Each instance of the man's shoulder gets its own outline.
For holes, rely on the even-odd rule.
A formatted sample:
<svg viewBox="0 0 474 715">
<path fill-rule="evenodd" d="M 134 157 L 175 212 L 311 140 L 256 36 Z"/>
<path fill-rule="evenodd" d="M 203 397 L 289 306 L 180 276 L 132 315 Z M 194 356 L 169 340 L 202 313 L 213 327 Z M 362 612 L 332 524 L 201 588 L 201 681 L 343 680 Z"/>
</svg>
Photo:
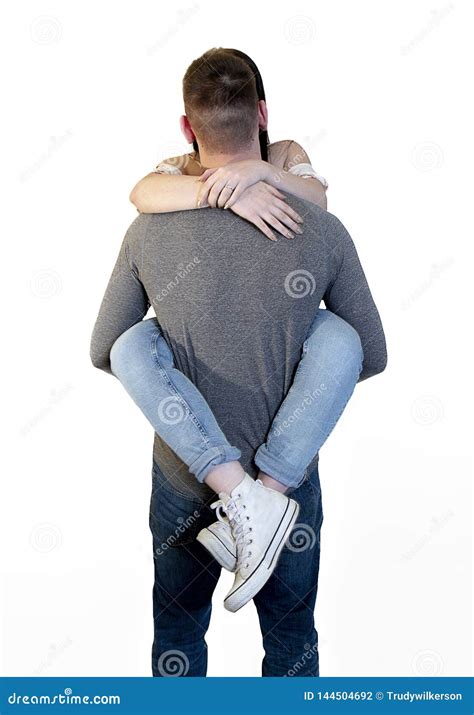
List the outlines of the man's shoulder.
<svg viewBox="0 0 474 715">
<path fill-rule="evenodd" d="M 129 244 L 139 242 L 146 238 L 147 234 L 155 229 L 158 230 L 166 224 L 172 214 L 163 214 L 141 213 L 131 222 L 126 234 L 126 239 Z"/>
<path fill-rule="evenodd" d="M 158 222 L 160 222 L 160 218 L 167 214 L 139 213 L 137 217 L 133 220 L 128 230 L 137 233 L 142 232 L 146 232 L 150 226 Z"/>
<path fill-rule="evenodd" d="M 139 213 L 137 217 L 133 220 L 129 227 L 126 234 L 130 236 L 146 232 L 150 223 L 150 218 L 154 214 L 149 214 Z"/>
<path fill-rule="evenodd" d="M 306 226 L 316 231 L 322 231 L 327 236 L 338 236 L 347 231 L 340 219 L 335 215 L 314 203 L 289 194 L 286 194 L 288 204 L 301 215 L 304 220 L 303 228 Z"/>
<path fill-rule="evenodd" d="M 259 231 L 246 221 L 230 211 L 210 209 L 194 209 L 166 213 L 146 214 L 139 214 L 132 223 L 127 231 L 126 240 L 131 249 L 141 247 L 148 236 L 154 236 L 165 235 L 169 238 L 176 234 L 182 240 L 183 233 L 205 232 L 211 236 L 217 233 L 221 234 L 223 230 L 232 230 L 239 225 L 245 225 L 254 230 Z M 303 229 L 307 236 L 324 238 L 326 243 L 333 244 L 342 240 L 349 234 L 338 217 L 310 201 L 286 194 L 286 202 L 303 217 Z"/>
<path fill-rule="evenodd" d="M 130 225 L 129 230 L 135 233 L 144 233 L 154 229 L 158 230 L 162 228 L 167 227 L 170 223 L 191 222 L 204 213 L 202 210 L 196 209 L 192 210 L 182 210 L 170 212 L 156 213 L 140 213 Z"/>
</svg>

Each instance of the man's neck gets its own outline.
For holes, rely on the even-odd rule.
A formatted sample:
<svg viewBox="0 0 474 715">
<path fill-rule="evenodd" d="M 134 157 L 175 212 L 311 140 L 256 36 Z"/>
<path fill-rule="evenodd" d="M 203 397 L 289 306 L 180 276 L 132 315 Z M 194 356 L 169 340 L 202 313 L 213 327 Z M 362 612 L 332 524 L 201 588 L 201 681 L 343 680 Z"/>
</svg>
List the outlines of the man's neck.
<svg viewBox="0 0 474 715">
<path fill-rule="evenodd" d="M 199 157 L 201 165 L 205 168 L 213 168 L 220 167 L 232 162 L 248 160 L 261 160 L 261 155 L 260 146 L 257 140 L 252 146 L 238 152 L 226 153 L 214 153 L 205 149 L 204 147 L 200 147 L 199 152 Z"/>
</svg>

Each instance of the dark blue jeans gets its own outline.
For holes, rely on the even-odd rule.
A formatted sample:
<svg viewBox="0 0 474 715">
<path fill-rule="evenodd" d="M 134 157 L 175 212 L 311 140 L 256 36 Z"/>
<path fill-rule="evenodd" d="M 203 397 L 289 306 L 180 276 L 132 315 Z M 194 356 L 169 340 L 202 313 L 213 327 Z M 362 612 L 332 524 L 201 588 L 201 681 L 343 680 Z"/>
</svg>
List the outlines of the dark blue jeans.
<svg viewBox="0 0 474 715">
<path fill-rule="evenodd" d="M 153 537 L 155 580 L 153 595 L 154 625 L 154 640 L 152 654 L 153 676 L 205 676 L 207 668 L 207 647 L 205 639 L 211 615 L 211 599 L 222 568 L 195 539 L 200 529 L 216 520 L 215 512 L 210 509 L 210 504 L 193 497 L 184 495 L 172 487 L 155 464 L 153 470 L 153 487 L 150 510 L 150 526 Z M 319 477 L 316 469 L 299 487 L 287 491 L 301 505 L 298 521 L 288 543 L 282 551 L 278 564 L 270 579 L 254 599 L 259 619 L 265 655 L 262 665 L 262 676 L 319 676 L 317 633 L 314 624 L 314 610 L 317 590 L 320 550 L 320 531 L 323 518 Z"/>
</svg>

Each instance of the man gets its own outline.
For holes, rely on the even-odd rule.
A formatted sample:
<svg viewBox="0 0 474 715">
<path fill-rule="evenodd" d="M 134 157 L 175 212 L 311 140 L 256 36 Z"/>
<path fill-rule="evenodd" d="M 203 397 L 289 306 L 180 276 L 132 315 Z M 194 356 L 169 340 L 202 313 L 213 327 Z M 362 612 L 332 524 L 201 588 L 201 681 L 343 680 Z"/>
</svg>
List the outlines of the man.
<svg viewBox="0 0 474 715">
<path fill-rule="evenodd" d="M 319 539 L 322 515 L 317 459 L 308 467 L 305 481 L 285 495 L 258 485 L 253 459 L 291 385 L 305 337 L 322 301 L 359 333 L 364 351 L 364 378 L 384 370 L 386 357 L 381 323 L 351 239 L 339 220 L 316 206 L 290 196 L 287 203 L 304 216 L 304 234 L 295 241 L 262 241 L 256 228 L 231 211 L 209 209 L 139 216 L 127 233 L 97 320 L 91 354 L 95 365 L 110 372 L 110 353 L 118 337 L 144 317 L 151 303 L 179 370 L 200 390 L 232 445 L 240 450 L 246 478 L 221 498 L 219 519 L 233 519 L 236 545 L 245 534 L 245 555 L 237 553 L 241 569 L 228 596 L 233 611 L 252 596 L 258 612 L 265 652 L 263 675 L 318 675 L 317 635 L 313 618 L 319 562 Z M 155 558 L 153 675 L 205 675 L 207 663 L 205 637 L 210 617 L 212 596 L 221 568 L 196 538 L 217 520 L 211 505 L 218 487 L 196 481 L 176 454 L 156 436 L 150 518 Z M 228 71 L 225 58 L 220 73 L 217 54 L 203 83 L 206 66 L 201 62 L 188 109 L 189 129 L 197 140 L 201 164 L 211 168 L 233 161 L 259 159 L 258 118 L 238 96 L 220 104 L 220 92 L 211 88 Z M 294 543 L 282 548 L 299 511 Z M 252 585 L 258 578 L 260 591 Z"/>
</svg>

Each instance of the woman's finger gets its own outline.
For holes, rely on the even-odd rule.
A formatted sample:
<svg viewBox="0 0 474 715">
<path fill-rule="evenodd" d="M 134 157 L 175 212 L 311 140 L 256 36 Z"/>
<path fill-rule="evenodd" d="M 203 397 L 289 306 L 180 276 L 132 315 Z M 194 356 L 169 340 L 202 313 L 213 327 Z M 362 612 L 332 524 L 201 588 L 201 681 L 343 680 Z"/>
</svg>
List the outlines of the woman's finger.
<svg viewBox="0 0 474 715">
<path fill-rule="evenodd" d="M 204 183 L 199 191 L 198 197 L 197 204 L 198 207 L 203 206 L 207 204 L 207 199 L 210 188 L 205 184 Z"/>
<path fill-rule="evenodd" d="M 227 208 L 228 201 L 232 198 L 233 192 L 232 186 L 228 184 L 225 184 L 219 196 L 218 202 L 217 204 L 219 208 Z"/>
<path fill-rule="evenodd" d="M 295 238 L 293 232 L 289 229 L 274 216 L 270 213 L 265 214 L 263 218 L 268 225 L 276 230 L 282 235 L 289 239 Z"/>
<path fill-rule="evenodd" d="M 204 173 L 200 176 L 198 180 L 202 182 L 204 182 L 213 174 L 217 171 L 217 168 L 212 168 L 204 171 Z"/>
<path fill-rule="evenodd" d="M 209 195 L 214 185 L 218 179 L 216 176 L 212 175 L 204 182 L 201 197 L 201 205 L 206 201 L 210 205 L 209 199 Z"/>
<path fill-rule="evenodd" d="M 290 206 L 282 200 L 276 200 L 270 204 L 269 208 L 277 210 L 282 212 L 288 216 L 291 220 L 298 224 L 303 224 L 303 218 Z"/>
<path fill-rule="evenodd" d="M 225 186 L 225 180 L 221 179 L 216 179 L 209 193 L 208 204 L 213 207 L 217 207 L 219 198 L 222 191 Z M 212 177 L 207 181 L 212 181 L 213 177 Z"/>
<path fill-rule="evenodd" d="M 230 196 L 224 206 L 224 209 L 230 209 L 240 197 L 247 187 L 243 184 L 239 184 L 230 192 Z"/>
<path fill-rule="evenodd" d="M 261 218 L 255 217 L 256 218 L 250 219 L 253 224 L 268 238 L 273 241 L 277 241 L 275 234 L 271 230 L 267 224 Z"/>
<path fill-rule="evenodd" d="M 266 185 L 269 190 L 269 193 L 273 194 L 276 197 L 282 200 L 286 200 L 287 196 L 274 187 L 270 185 Z"/>
<path fill-rule="evenodd" d="M 198 183 L 198 192 L 196 202 L 196 207 L 199 208 L 206 205 L 204 196 L 203 195 L 204 189 L 204 185 Z"/>
<path fill-rule="evenodd" d="M 284 225 L 292 232 L 298 234 L 302 233 L 301 225 L 291 217 L 288 213 L 283 210 L 270 208 L 270 212 L 280 223 Z"/>
</svg>

